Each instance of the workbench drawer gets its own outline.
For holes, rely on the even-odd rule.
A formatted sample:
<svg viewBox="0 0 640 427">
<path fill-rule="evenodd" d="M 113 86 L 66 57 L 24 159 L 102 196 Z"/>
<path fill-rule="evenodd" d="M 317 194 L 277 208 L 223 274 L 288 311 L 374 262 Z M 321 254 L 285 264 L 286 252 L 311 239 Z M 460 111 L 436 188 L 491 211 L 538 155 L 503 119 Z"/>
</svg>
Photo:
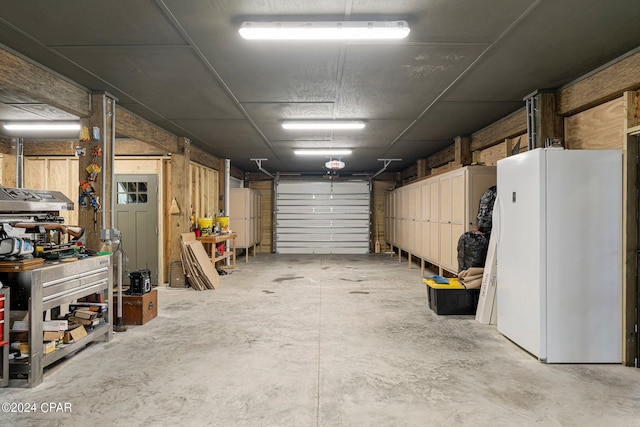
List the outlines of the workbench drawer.
<svg viewBox="0 0 640 427">
<path fill-rule="evenodd" d="M 122 316 L 124 325 L 143 325 L 157 316 L 157 289 L 152 289 L 151 291 L 143 295 L 122 295 L 122 301 L 123 305 Z M 117 300 L 117 295 L 114 295 L 113 307 L 114 324 L 117 324 L 117 315 L 118 311 Z"/>
</svg>

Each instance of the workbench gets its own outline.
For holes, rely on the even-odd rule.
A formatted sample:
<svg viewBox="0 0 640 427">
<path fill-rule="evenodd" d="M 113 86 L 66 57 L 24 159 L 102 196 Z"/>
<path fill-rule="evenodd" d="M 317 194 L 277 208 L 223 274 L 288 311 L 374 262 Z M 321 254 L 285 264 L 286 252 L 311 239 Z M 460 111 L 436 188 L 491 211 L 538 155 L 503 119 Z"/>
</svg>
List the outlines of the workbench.
<svg viewBox="0 0 640 427">
<path fill-rule="evenodd" d="M 11 377 L 26 378 L 28 387 L 34 387 L 42 382 L 44 368 L 66 356 L 79 350 L 90 342 L 101 339 L 109 342 L 112 338 L 112 304 L 113 296 L 112 287 L 113 277 L 111 255 L 103 255 L 70 262 L 47 262 L 40 266 L 30 270 L 0 273 L 0 280 L 11 289 L 10 304 L 12 310 L 28 311 L 27 319 L 29 327 L 28 334 L 29 351 L 26 359 L 12 360 L 9 365 Z M 65 304 L 72 303 L 83 297 L 101 292 L 104 296 L 104 302 L 108 304 L 107 317 L 103 322 L 88 331 L 88 335 L 80 340 L 44 355 L 43 330 L 44 313 Z"/>
<path fill-rule="evenodd" d="M 231 258 L 231 263 L 220 267 L 225 268 L 235 268 L 236 262 L 235 240 L 238 234 L 233 232 L 231 233 L 196 237 L 202 243 L 210 256 L 212 263 L 215 268 L 216 262 Z M 215 247 L 217 243 L 226 243 L 231 240 L 231 250 L 229 251 L 228 245 L 225 244 L 225 253 L 217 257 L 215 256 L 216 252 Z"/>
</svg>

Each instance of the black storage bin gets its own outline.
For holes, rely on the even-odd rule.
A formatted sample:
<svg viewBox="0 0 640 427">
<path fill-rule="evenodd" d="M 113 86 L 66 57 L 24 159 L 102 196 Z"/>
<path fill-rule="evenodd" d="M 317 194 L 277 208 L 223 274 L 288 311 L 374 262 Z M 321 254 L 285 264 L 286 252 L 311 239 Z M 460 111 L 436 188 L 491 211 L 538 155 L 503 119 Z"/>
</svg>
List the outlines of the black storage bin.
<svg viewBox="0 0 640 427">
<path fill-rule="evenodd" d="M 479 298 L 480 289 L 466 289 L 458 281 L 458 279 L 449 279 L 451 283 L 448 287 L 437 285 L 431 280 L 423 280 L 427 286 L 429 306 L 437 315 L 475 315 Z"/>
</svg>

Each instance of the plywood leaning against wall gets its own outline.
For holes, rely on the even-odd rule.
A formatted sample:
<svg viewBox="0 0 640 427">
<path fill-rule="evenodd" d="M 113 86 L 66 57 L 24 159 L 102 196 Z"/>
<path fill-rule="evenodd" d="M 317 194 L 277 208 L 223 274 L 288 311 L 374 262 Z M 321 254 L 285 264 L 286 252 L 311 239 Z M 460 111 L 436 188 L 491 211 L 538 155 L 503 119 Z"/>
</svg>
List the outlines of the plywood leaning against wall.
<svg viewBox="0 0 640 427">
<path fill-rule="evenodd" d="M 218 171 L 196 163 L 191 161 L 189 168 L 189 175 L 191 178 L 189 183 L 191 198 L 191 204 L 192 212 L 196 218 L 208 215 L 212 217 L 216 215 L 217 211 L 219 190 L 218 189 Z"/>
<path fill-rule="evenodd" d="M 61 211 L 60 214 L 64 219 L 65 223 L 73 225 L 78 223 L 78 214 L 79 172 L 78 159 L 74 157 L 26 157 L 24 163 L 24 188 L 52 190 L 60 191 L 74 202 L 74 211 Z"/>
<path fill-rule="evenodd" d="M 565 147 L 569 149 L 622 149 L 623 142 L 625 135 L 625 114 L 623 98 L 618 98 L 569 117 L 565 118 Z"/>
</svg>

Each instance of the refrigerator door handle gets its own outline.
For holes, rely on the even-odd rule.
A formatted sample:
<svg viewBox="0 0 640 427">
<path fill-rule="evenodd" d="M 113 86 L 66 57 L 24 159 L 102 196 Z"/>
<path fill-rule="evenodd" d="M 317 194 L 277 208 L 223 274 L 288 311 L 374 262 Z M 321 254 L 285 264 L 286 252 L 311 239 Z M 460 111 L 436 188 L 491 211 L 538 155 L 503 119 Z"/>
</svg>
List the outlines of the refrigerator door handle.
<svg viewBox="0 0 640 427">
<path fill-rule="evenodd" d="M 495 235 L 496 241 L 496 245 L 500 245 L 500 238 L 502 229 L 502 225 L 500 220 L 501 216 L 500 212 L 502 207 L 500 198 L 497 194 L 494 204 L 494 208 L 492 214 L 492 229 L 496 231 L 492 231 Z"/>
</svg>

